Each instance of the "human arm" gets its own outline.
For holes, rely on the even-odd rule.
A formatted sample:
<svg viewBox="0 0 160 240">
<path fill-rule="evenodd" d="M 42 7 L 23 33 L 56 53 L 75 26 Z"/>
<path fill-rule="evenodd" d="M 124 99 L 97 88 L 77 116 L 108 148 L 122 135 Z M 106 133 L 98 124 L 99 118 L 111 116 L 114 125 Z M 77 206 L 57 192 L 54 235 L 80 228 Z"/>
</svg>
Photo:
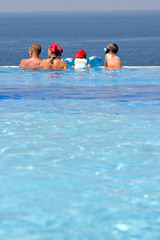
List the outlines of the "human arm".
<svg viewBox="0 0 160 240">
<path fill-rule="evenodd" d="M 105 60 L 104 65 L 105 63 L 105 68 L 109 67 L 108 66 L 108 60 L 107 62 L 108 58 L 106 53 L 105 56 Z"/>
<path fill-rule="evenodd" d="M 64 69 L 68 69 L 68 67 L 67 63 L 63 61 L 64 63 Z"/>
</svg>

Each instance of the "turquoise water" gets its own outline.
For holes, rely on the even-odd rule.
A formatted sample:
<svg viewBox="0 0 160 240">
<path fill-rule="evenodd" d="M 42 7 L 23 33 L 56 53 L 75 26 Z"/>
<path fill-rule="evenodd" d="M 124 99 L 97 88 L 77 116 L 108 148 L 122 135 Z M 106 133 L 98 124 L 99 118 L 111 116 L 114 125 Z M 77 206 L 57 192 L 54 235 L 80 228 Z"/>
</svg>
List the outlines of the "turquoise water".
<svg viewBox="0 0 160 240">
<path fill-rule="evenodd" d="M 1 113 L 0 124 L 0 172 L 0 239 L 8 240 L 12 239 L 21 240 L 81 240 L 142 240 L 160 240 L 160 139 L 160 67 L 142 68 L 133 67 L 107 71 L 103 68 L 88 69 L 83 71 L 68 70 L 64 71 L 32 71 L 9 67 L 0 67 L 0 109 Z"/>
</svg>

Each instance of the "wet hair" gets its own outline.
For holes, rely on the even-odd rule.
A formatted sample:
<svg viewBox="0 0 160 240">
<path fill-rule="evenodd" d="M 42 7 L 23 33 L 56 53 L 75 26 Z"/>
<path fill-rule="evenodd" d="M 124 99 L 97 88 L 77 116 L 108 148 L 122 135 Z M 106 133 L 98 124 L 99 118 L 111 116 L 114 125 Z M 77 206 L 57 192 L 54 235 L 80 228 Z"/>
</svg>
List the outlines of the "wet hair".
<svg viewBox="0 0 160 240">
<path fill-rule="evenodd" d="M 107 46 L 108 53 L 110 51 L 111 51 L 116 54 L 118 51 L 118 45 L 114 43 Z"/>
<path fill-rule="evenodd" d="M 30 50 L 32 50 L 36 55 L 40 55 L 41 51 L 41 46 L 38 44 L 33 44 L 30 46 Z"/>
<path fill-rule="evenodd" d="M 58 54 L 58 55 L 52 52 L 50 48 L 49 49 L 51 55 L 49 57 L 51 58 L 50 63 L 53 64 L 55 59 L 60 58 L 61 54 Z"/>
<path fill-rule="evenodd" d="M 51 62 L 50 60 L 51 64 L 53 64 L 55 59 L 57 58 L 55 57 L 56 56 L 52 57 Z"/>
</svg>

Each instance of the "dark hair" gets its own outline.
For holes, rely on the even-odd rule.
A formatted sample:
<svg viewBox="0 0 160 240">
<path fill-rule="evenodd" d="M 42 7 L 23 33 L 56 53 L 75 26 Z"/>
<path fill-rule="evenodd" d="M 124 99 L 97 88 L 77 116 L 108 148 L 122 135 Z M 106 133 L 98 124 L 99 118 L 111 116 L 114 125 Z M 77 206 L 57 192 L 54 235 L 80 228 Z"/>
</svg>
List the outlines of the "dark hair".
<svg viewBox="0 0 160 240">
<path fill-rule="evenodd" d="M 118 51 L 118 45 L 114 43 L 109 45 L 108 46 L 107 48 L 109 53 L 110 49 L 112 52 L 116 54 Z"/>
<path fill-rule="evenodd" d="M 53 56 L 50 62 L 53 64 L 55 59 L 56 59 L 55 55 L 54 58 Z"/>
</svg>

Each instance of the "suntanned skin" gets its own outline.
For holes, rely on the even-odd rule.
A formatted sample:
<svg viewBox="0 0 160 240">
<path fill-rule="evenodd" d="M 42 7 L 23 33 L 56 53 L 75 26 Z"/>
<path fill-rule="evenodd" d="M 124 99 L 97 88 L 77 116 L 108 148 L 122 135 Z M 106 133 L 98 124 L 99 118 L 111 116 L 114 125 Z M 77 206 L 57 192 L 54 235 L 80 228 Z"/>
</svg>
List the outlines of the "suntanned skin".
<svg viewBox="0 0 160 240">
<path fill-rule="evenodd" d="M 116 54 L 111 51 L 105 55 L 105 67 L 114 66 L 112 65 L 117 66 L 121 66 L 121 61 L 119 57 L 117 56 L 116 55 Z"/>
<path fill-rule="evenodd" d="M 34 44 L 30 46 L 29 50 L 29 54 L 30 58 L 21 60 L 19 67 L 20 65 L 20 67 L 25 69 L 30 68 L 30 69 L 39 68 L 40 64 L 42 60 L 40 58 L 39 60 L 40 51 L 41 53 L 41 48 L 39 44 Z M 37 47 L 38 49 L 36 52 Z"/>
<path fill-rule="evenodd" d="M 55 70 L 68 69 L 67 63 L 61 60 L 59 60 L 59 56 L 56 56 L 56 55 L 52 53 L 50 49 L 48 49 L 48 53 L 49 59 L 45 59 L 41 61 L 40 68 L 44 69 Z M 55 57 L 54 61 L 53 62 L 52 64 L 51 61 L 53 57 Z"/>
</svg>

